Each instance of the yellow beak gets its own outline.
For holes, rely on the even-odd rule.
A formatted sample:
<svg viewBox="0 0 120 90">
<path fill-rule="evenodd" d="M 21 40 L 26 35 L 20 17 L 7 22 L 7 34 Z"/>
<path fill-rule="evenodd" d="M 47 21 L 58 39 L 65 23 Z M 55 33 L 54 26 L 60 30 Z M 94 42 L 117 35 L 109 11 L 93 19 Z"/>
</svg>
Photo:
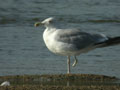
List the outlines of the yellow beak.
<svg viewBox="0 0 120 90">
<path fill-rule="evenodd" d="M 37 22 L 33 25 L 36 27 L 37 27 L 43 24 L 41 22 Z"/>
</svg>

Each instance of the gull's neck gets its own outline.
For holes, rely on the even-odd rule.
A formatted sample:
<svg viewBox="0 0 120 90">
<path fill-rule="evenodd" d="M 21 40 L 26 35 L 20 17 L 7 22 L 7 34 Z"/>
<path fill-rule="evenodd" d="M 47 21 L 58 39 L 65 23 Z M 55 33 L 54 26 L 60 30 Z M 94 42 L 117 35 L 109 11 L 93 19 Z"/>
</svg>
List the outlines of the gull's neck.
<svg viewBox="0 0 120 90">
<path fill-rule="evenodd" d="M 45 24 L 46 30 L 50 31 L 48 30 L 55 30 L 57 28 L 55 26 L 50 24 L 46 24 L 46 26 Z"/>
</svg>

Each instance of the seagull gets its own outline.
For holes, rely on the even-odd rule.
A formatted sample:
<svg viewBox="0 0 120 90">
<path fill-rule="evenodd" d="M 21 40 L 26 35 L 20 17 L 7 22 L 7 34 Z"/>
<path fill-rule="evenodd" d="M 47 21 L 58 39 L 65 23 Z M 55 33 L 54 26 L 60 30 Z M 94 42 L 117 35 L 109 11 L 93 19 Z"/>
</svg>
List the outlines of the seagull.
<svg viewBox="0 0 120 90">
<path fill-rule="evenodd" d="M 77 29 L 62 29 L 55 27 L 54 23 L 55 19 L 56 18 L 50 17 L 46 19 L 41 22 L 37 22 L 33 25 L 36 27 L 41 26 L 43 25 L 46 28 L 43 33 L 43 39 L 47 48 L 52 52 L 59 55 L 67 56 L 67 74 L 70 74 L 71 73 L 70 66 L 70 57 L 73 56 L 74 58 L 74 63 L 72 64 L 73 68 L 77 64 L 78 60 L 76 56 L 81 55 L 79 54 L 85 53 L 94 49 L 99 48 L 120 44 L 120 36 L 114 37 L 109 37 L 103 34 L 96 34 L 90 33 Z"/>
<path fill-rule="evenodd" d="M 4 81 L 3 84 L 2 82 L 0 86 L 10 86 L 10 82 L 8 81 Z"/>
</svg>

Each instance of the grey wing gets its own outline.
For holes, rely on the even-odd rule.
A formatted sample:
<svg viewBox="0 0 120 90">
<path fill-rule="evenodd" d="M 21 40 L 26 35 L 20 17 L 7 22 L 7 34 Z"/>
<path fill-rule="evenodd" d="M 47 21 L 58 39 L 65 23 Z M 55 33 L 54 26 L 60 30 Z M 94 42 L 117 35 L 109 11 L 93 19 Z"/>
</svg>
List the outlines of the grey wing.
<svg viewBox="0 0 120 90">
<path fill-rule="evenodd" d="M 92 36 L 95 42 L 95 44 L 103 42 L 109 39 L 110 38 L 103 34 L 92 34 Z"/>
<path fill-rule="evenodd" d="M 93 37 L 94 36 L 90 34 L 85 32 L 82 32 L 78 30 L 63 30 L 61 31 L 59 30 L 55 33 L 57 33 L 55 39 L 60 42 L 67 43 L 72 45 L 76 48 L 78 49 L 82 49 L 88 47 L 92 45 L 94 45 L 95 41 L 96 42 Z"/>
</svg>

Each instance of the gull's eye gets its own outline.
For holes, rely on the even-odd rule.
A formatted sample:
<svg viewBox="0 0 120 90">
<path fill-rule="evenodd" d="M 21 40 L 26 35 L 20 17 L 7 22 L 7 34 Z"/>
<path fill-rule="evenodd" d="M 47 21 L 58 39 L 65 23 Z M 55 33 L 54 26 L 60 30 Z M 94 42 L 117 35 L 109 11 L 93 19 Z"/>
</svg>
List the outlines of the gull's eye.
<svg viewBox="0 0 120 90">
<path fill-rule="evenodd" d="M 49 23 L 53 23 L 53 20 L 50 20 Z"/>
</svg>

